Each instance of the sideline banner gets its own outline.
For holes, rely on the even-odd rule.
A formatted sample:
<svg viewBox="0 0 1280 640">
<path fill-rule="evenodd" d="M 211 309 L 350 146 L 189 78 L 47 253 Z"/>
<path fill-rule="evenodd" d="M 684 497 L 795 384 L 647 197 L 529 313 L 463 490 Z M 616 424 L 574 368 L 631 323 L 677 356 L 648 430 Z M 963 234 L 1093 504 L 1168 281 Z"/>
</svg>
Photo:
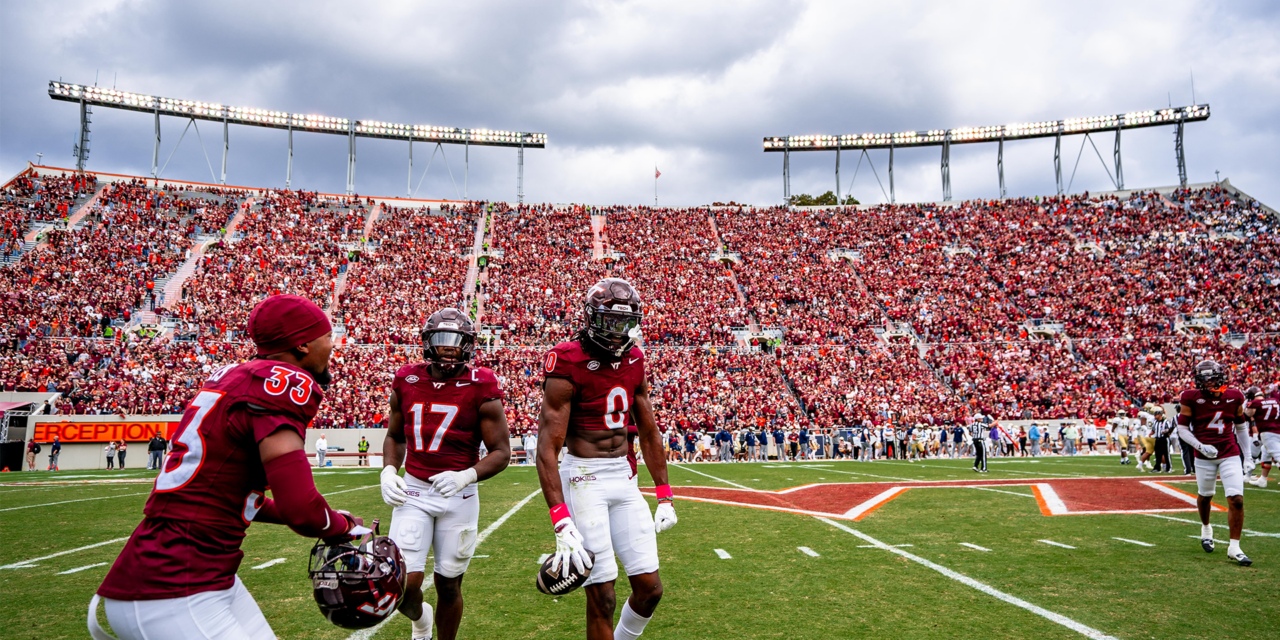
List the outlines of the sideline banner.
<svg viewBox="0 0 1280 640">
<path fill-rule="evenodd" d="M 173 432 L 178 428 L 180 422 L 154 421 L 113 421 L 109 422 L 37 422 L 34 426 L 33 438 L 38 442 L 46 443 L 53 441 L 55 435 L 64 443 L 82 443 L 120 441 L 144 442 L 150 440 L 153 435 L 158 433 L 167 440 L 171 440 Z"/>
</svg>

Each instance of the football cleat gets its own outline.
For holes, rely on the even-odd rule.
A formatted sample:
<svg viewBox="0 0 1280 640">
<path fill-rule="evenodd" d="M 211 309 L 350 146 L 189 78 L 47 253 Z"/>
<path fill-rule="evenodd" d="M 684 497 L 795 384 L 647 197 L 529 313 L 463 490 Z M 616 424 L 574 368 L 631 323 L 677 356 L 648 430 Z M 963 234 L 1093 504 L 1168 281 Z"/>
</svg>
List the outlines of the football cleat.
<svg viewBox="0 0 1280 640">
<path fill-rule="evenodd" d="M 1211 538 L 1202 538 L 1201 543 L 1202 547 L 1206 553 L 1213 553 L 1215 549 L 1215 541 Z"/>
<path fill-rule="evenodd" d="M 1229 558 L 1238 562 L 1240 566 L 1250 566 L 1253 562 L 1242 552 L 1237 552 L 1235 555 L 1229 554 L 1228 555 Z"/>
</svg>

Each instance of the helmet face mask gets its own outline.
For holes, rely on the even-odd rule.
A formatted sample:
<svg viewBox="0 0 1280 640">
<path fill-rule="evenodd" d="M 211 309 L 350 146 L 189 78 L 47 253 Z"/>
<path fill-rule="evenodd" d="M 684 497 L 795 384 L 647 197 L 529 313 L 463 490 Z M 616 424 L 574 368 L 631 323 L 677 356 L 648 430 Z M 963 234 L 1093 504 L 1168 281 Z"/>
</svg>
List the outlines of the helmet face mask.
<svg viewBox="0 0 1280 640">
<path fill-rule="evenodd" d="M 424 359 L 448 375 L 456 375 L 459 369 L 471 361 L 474 356 L 476 333 L 469 317 L 456 309 L 447 308 L 433 314 L 420 333 L 423 349 Z"/>
<path fill-rule="evenodd" d="M 321 540 L 313 547 L 308 569 L 313 588 L 313 596 L 325 618 L 337 626 L 350 629 L 369 628 L 379 623 L 394 612 L 403 595 L 406 570 L 399 548 L 389 538 L 377 534 L 378 523 L 375 519 L 373 532 L 356 541 L 331 544 Z"/>
<path fill-rule="evenodd" d="M 1193 376 L 1196 388 L 1202 391 L 1216 395 L 1224 391 L 1227 385 L 1227 376 L 1221 365 L 1215 361 L 1206 360 L 1197 364 L 1193 370 Z"/>
<path fill-rule="evenodd" d="M 588 291 L 585 302 L 585 336 L 594 346 L 615 358 L 622 358 L 641 338 L 640 322 L 643 318 L 638 292 L 627 281 L 617 278 L 608 278 L 596 284 Z"/>
</svg>

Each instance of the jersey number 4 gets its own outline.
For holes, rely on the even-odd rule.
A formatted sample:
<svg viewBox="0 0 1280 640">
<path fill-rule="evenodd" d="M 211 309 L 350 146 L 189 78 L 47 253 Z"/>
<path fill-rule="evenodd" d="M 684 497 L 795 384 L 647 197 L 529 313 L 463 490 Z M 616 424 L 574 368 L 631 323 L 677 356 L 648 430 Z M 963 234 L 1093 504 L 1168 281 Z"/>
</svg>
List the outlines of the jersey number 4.
<svg viewBox="0 0 1280 640">
<path fill-rule="evenodd" d="M 459 407 L 455 405 L 439 404 L 430 404 L 429 413 L 439 414 L 443 416 L 431 439 L 427 452 L 438 452 L 445 434 L 458 414 Z M 414 451 L 423 451 L 423 403 L 416 403 L 411 406 L 410 412 L 413 416 Z"/>
</svg>

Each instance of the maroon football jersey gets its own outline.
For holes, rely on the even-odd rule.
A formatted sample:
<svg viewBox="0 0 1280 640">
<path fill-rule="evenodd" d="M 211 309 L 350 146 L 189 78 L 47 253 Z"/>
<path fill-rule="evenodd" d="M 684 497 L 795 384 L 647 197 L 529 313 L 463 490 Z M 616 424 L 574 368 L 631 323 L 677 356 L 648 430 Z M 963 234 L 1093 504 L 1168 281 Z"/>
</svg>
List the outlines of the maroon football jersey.
<svg viewBox="0 0 1280 640">
<path fill-rule="evenodd" d="M 305 431 L 324 398 L 311 375 L 298 367 L 271 360 L 255 360 L 241 364 L 224 366 L 213 373 L 187 407 L 143 512 L 145 516 L 126 544 L 97 593 L 118 600 L 146 600 L 178 597 L 230 588 L 243 555 L 239 547 L 252 520 L 263 503 L 266 478 L 257 443 L 281 428 L 294 429 L 305 439 Z"/>
<path fill-rule="evenodd" d="M 395 374 L 393 389 L 398 393 L 404 420 L 407 453 L 405 465 L 409 473 L 425 481 L 443 471 L 461 471 L 473 466 L 479 461 L 479 449 L 483 440 L 479 422 L 480 406 L 489 400 L 502 400 L 504 395 L 497 377 L 490 369 L 481 367 L 465 367 L 454 377 L 443 380 L 432 379 L 427 363 L 404 365 Z"/>
<path fill-rule="evenodd" d="M 1260 396 L 1251 401 L 1249 407 L 1254 410 L 1253 421 L 1260 432 L 1273 432 L 1280 433 L 1280 394 L 1275 394 L 1268 396 Z"/>
<path fill-rule="evenodd" d="M 1218 458 L 1241 455 L 1234 431 L 1234 418 L 1245 403 L 1245 399 L 1241 390 L 1229 388 L 1216 399 L 1212 399 L 1198 389 L 1188 389 L 1181 393 L 1180 400 L 1181 404 L 1190 408 L 1192 415 L 1192 433 L 1201 443 L 1214 446 L 1219 454 Z M 1196 458 L 1205 458 L 1199 451 L 1195 451 Z"/>
<path fill-rule="evenodd" d="M 632 424 L 630 412 L 634 404 L 634 394 L 645 379 L 643 350 L 634 346 L 628 354 L 619 360 L 611 362 L 593 357 L 585 352 L 578 340 L 558 344 L 544 357 L 544 373 L 546 377 L 566 378 L 573 384 L 575 391 L 572 401 L 568 428 L 570 432 L 579 429 L 592 430 L 623 429 Z"/>
</svg>

